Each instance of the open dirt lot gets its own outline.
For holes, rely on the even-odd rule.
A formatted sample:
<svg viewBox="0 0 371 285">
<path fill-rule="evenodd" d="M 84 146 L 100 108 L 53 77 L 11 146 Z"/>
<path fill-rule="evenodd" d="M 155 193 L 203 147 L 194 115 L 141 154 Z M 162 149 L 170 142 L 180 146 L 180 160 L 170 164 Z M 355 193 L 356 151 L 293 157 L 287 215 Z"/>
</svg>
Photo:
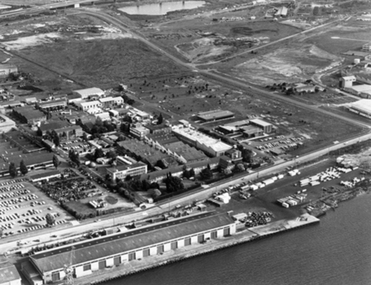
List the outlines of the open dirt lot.
<svg viewBox="0 0 371 285">
<path fill-rule="evenodd" d="M 14 63 L 24 70 L 32 74 L 39 80 L 39 84 L 49 88 L 75 88 L 73 82 L 62 79 L 59 75 L 67 76 L 79 85 L 103 87 L 111 87 L 123 82 L 128 78 L 169 74 L 179 71 L 179 68 L 163 56 L 155 52 L 139 41 L 132 39 L 131 34 L 126 34 L 101 22 L 86 16 L 66 16 L 58 17 L 50 16 L 43 19 L 28 20 L 10 24 L 4 32 L 1 42 L 11 54 L 9 63 Z M 34 64 L 34 62 L 47 67 L 55 73 L 45 70 L 41 67 Z M 27 57 L 26 62 L 22 57 Z"/>
<path fill-rule="evenodd" d="M 232 74 L 241 78 L 246 79 L 260 85 L 276 83 L 281 81 L 290 82 L 299 82 L 309 78 L 320 69 L 340 61 L 340 58 L 336 56 L 324 51 L 313 45 L 289 45 L 289 46 L 278 48 L 271 52 L 261 55 L 259 55 L 251 59 L 237 65 L 232 70 Z"/>
<path fill-rule="evenodd" d="M 211 63 L 252 47 L 261 45 L 295 33 L 301 30 L 294 27 L 277 23 L 270 20 L 252 21 L 245 16 L 240 16 L 236 13 L 231 16 L 218 15 L 218 18 L 200 18 L 180 21 L 144 31 L 158 43 L 172 53 L 176 51 L 193 63 Z M 213 21 L 213 19 L 218 19 L 218 21 Z"/>
</svg>

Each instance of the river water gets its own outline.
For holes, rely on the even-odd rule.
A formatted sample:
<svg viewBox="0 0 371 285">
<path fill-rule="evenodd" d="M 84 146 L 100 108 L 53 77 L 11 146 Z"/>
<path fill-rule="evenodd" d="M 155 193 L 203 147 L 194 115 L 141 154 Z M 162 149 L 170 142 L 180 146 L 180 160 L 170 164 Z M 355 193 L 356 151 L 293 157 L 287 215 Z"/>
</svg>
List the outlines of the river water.
<svg viewBox="0 0 371 285">
<path fill-rule="evenodd" d="M 329 285 L 343 285 L 371 284 L 371 194 L 367 194 L 340 204 L 339 208 L 322 217 L 319 224 L 283 233 L 259 240 L 243 244 L 179 262 L 104 283 L 106 285 L 145 285 L 204 285 L 208 284 L 219 285 L 236 285 L 240 284 L 263 285 L 281 284 L 286 285 L 308 284 Z"/>
<path fill-rule="evenodd" d="M 187 10 L 197 8 L 202 6 L 207 2 L 203 1 L 172 1 L 174 2 L 169 2 L 155 3 L 147 4 L 132 6 L 125 7 L 118 9 L 121 11 L 131 15 L 165 15 L 170 12 L 181 10 Z"/>
</svg>

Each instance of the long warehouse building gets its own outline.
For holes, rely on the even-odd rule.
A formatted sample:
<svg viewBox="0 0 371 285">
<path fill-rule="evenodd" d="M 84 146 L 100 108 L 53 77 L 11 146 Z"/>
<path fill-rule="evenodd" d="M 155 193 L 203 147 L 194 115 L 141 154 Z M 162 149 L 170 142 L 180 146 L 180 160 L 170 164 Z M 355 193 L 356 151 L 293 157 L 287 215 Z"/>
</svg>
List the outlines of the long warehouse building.
<svg viewBox="0 0 371 285">
<path fill-rule="evenodd" d="M 38 280 L 42 279 L 44 284 L 57 282 L 58 283 L 66 277 L 65 266 L 71 264 L 73 278 L 79 278 L 104 269 L 122 265 L 123 266 L 133 260 L 140 260 L 149 256 L 158 255 L 168 251 L 199 243 L 203 243 L 211 239 L 216 239 L 221 238 L 235 234 L 236 230 L 236 225 L 233 219 L 227 214 L 216 214 L 208 212 L 200 214 L 189 216 L 144 227 L 122 233 L 110 235 L 103 237 L 67 246 L 52 249 L 30 256 L 30 262 L 39 274 Z M 24 271 L 25 274 L 32 283 L 30 276 Z"/>
</svg>

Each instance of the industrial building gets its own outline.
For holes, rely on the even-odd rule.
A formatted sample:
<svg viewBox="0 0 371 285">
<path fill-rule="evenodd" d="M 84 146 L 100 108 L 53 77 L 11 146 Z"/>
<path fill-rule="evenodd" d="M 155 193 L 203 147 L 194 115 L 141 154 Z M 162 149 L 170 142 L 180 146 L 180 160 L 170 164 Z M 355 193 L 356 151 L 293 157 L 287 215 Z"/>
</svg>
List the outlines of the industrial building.
<svg viewBox="0 0 371 285">
<path fill-rule="evenodd" d="M 340 86 L 341 88 L 345 88 L 352 87 L 354 82 L 356 82 L 356 77 L 352 75 L 348 76 L 345 76 L 341 77 L 340 82 Z"/>
<path fill-rule="evenodd" d="M 83 135 L 83 131 L 81 127 L 81 126 L 76 125 L 72 125 L 65 121 L 47 121 L 49 122 L 44 122 L 40 124 L 39 129 L 42 135 L 43 136 L 49 133 L 55 132 L 59 135 L 60 139 L 68 140 L 80 137 Z"/>
<path fill-rule="evenodd" d="M 350 104 L 349 103 L 348 110 L 350 111 L 360 115 L 371 119 L 371 100 L 369 99 L 363 99 Z"/>
<path fill-rule="evenodd" d="M 26 123 L 32 125 L 40 123 L 47 120 L 46 115 L 42 112 L 33 108 L 34 107 L 30 107 L 26 106 L 28 107 L 20 107 L 13 109 L 13 115 L 17 118 L 23 123 Z"/>
<path fill-rule="evenodd" d="M 224 214 L 216 214 L 208 212 L 204 213 L 180 218 L 128 231 L 78 243 L 71 246 L 65 246 L 52 249 L 30 256 L 29 260 L 40 276 L 44 284 L 60 282 L 66 278 L 66 266 L 70 267 L 72 278 L 81 278 L 109 268 L 120 266 L 124 267 L 132 261 L 145 259 L 151 256 L 160 255 L 170 251 L 175 251 L 180 248 L 204 243 L 211 240 L 220 239 L 235 234 L 236 230 L 236 224 L 231 216 Z M 23 271 L 27 276 L 30 269 Z M 21 267 L 26 269 L 26 265 Z"/>
<path fill-rule="evenodd" d="M 105 94 L 105 92 L 99 88 L 93 87 L 91 88 L 76 90 L 73 91 L 74 94 L 78 94 L 79 95 L 81 99 L 87 99 L 93 97 L 99 97 L 99 98 L 104 96 Z"/>
<path fill-rule="evenodd" d="M 60 99 L 56 100 L 53 100 L 45 102 L 42 102 L 38 103 L 38 108 L 42 110 L 43 111 L 52 111 L 57 110 L 64 109 L 67 107 L 67 103 L 66 99 Z"/>
<path fill-rule="evenodd" d="M 119 165 L 115 167 L 107 169 L 107 174 L 109 174 L 111 179 L 114 181 L 117 179 L 119 179 L 123 180 L 128 176 L 134 177 L 137 176 L 148 173 L 147 172 L 147 166 L 145 163 L 141 162 L 136 162 L 138 163 L 123 165 Z"/>
<path fill-rule="evenodd" d="M 124 104 L 124 100 L 123 98 L 118 96 L 119 97 L 110 97 L 100 98 L 99 101 L 101 102 L 101 106 L 104 108 L 110 108 Z"/>
<path fill-rule="evenodd" d="M 275 14 L 276 17 L 286 17 L 288 13 L 288 9 L 287 8 L 283 6 L 283 7 L 278 8 L 278 9 Z"/>
<path fill-rule="evenodd" d="M 57 170 L 52 170 L 50 171 L 38 174 L 33 175 L 29 177 L 30 181 L 33 183 L 40 182 L 44 182 L 44 181 L 48 182 L 51 179 L 55 178 L 59 178 L 61 177 L 61 173 Z"/>
<path fill-rule="evenodd" d="M 14 265 L 8 265 L 4 267 L 1 267 L 0 270 L 0 285 L 21 285 L 21 279 L 20 275 L 18 271 Z"/>
<path fill-rule="evenodd" d="M 232 118 L 234 118 L 235 115 L 232 112 L 223 110 L 214 110 L 210 111 L 202 112 L 198 113 L 196 117 L 204 122 L 208 122 L 225 119 Z"/>
<path fill-rule="evenodd" d="M 179 137 L 179 139 L 189 144 L 211 156 L 220 156 L 224 154 L 224 153 L 232 148 L 232 146 L 213 138 L 193 129 L 189 128 L 183 127 L 183 125 L 177 125 L 172 127 L 173 132 Z"/>
<path fill-rule="evenodd" d="M 271 133 L 273 128 L 272 129 L 272 124 L 265 121 L 261 119 L 253 119 L 249 121 L 251 124 L 257 126 L 262 129 L 263 129 L 263 132 L 267 134 Z"/>
<path fill-rule="evenodd" d="M 90 109 L 92 109 L 101 108 L 102 106 L 101 102 L 97 100 L 93 100 L 95 101 L 87 101 L 75 102 L 75 105 L 81 109 L 81 110 L 86 111 Z"/>
</svg>

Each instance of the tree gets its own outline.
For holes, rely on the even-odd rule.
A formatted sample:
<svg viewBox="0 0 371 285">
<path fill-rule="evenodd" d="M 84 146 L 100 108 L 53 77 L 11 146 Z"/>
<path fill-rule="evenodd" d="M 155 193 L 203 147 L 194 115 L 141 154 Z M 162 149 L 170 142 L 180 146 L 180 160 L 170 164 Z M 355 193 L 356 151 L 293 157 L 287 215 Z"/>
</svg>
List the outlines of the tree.
<svg viewBox="0 0 371 285">
<path fill-rule="evenodd" d="M 49 213 L 47 213 L 45 219 L 46 217 L 46 223 L 48 227 L 49 225 L 49 227 L 54 225 L 55 221 L 55 217 Z"/>
<path fill-rule="evenodd" d="M 20 165 L 20 172 L 24 175 L 28 173 L 28 169 L 23 160 L 21 160 Z"/>
<path fill-rule="evenodd" d="M 251 150 L 247 149 L 243 149 L 242 152 L 242 158 L 244 162 L 250 163 L 251 161 L 253 152 Z"/>
<path fill-rule="evenodd" d="M 12 161 L 9 165 L 9 172 L 10 174 L 13 178 L 17 176 L 17 170 L 15 165 Z"/>
<path fill-rule="evenodd" d="M 79 154 L 77 154 L 72 148 L 69 152 L 69 159 L 73 162 L 79 167 L 80 165 L 80 161 Z"/>
<path fill-rule="evenodd" d="M 57 148 L 58 147 L 60 146 L 60 138 L 58 134 L 56 134 L 53 138 L 53 142 Z"/>
<path fill-rule="evenodd" d="M 313 8 L 313 15 L 316 16 L 321 16 L 322 13 L 321 8 L 322 7 L 317 6 Z"/>
<path fill-rule="evenodd" d="M 116 159 L 117 157 L 117 155 L 115 151 L 113 150 L 109 151 L 107 154 L 107 158 Z"/>
<path fill-rule="evenodd" d="M 203 169 L 200 173 L 201 178 L 205 180 L 207 180 L 213 177 L 213 174 L 209 167 L 207 167 Z"/>
<path fill-rule="evenodd" d="M 159 125 L 163 123 L 163 116 L 161 112 L 158 118 L 157 123 Z"/>
<path fill-rule="evenodd" d="M 53 164 L 56 169 L 57 169 L 60 164 L 60 162 L 57 156 L 55 155 L 53 155 Z"/>
<path fill-rule="evenodd" d="M 173 177 L 170 172 L 167 176 L 167 177 L 165 180 L 166 188 L 168 193 L 171 193 L 180 191 L 184 189 L 184 185 L 179 177 Z"/>
<path fill-rule="evenodd" d="M 88 141 L 88 137 L 86 132 L 84 132 L 82 136 L 82 138 L 84 141 Z"/>
<path fill-rule="evenodd" d="M 104 157 L 104 153 L 102 149 L 101 148 L 97 148 L 94 153 L 94 157 L 96 161 L 98 158 Z"/>
<path fill-rule="evenodd" d="M 155 199 L 162 195 L 162 194 L 160 190 L 155 188 L 152 188 L 148 190 L 149 195 L 154 199 Z"/>
</svg>

